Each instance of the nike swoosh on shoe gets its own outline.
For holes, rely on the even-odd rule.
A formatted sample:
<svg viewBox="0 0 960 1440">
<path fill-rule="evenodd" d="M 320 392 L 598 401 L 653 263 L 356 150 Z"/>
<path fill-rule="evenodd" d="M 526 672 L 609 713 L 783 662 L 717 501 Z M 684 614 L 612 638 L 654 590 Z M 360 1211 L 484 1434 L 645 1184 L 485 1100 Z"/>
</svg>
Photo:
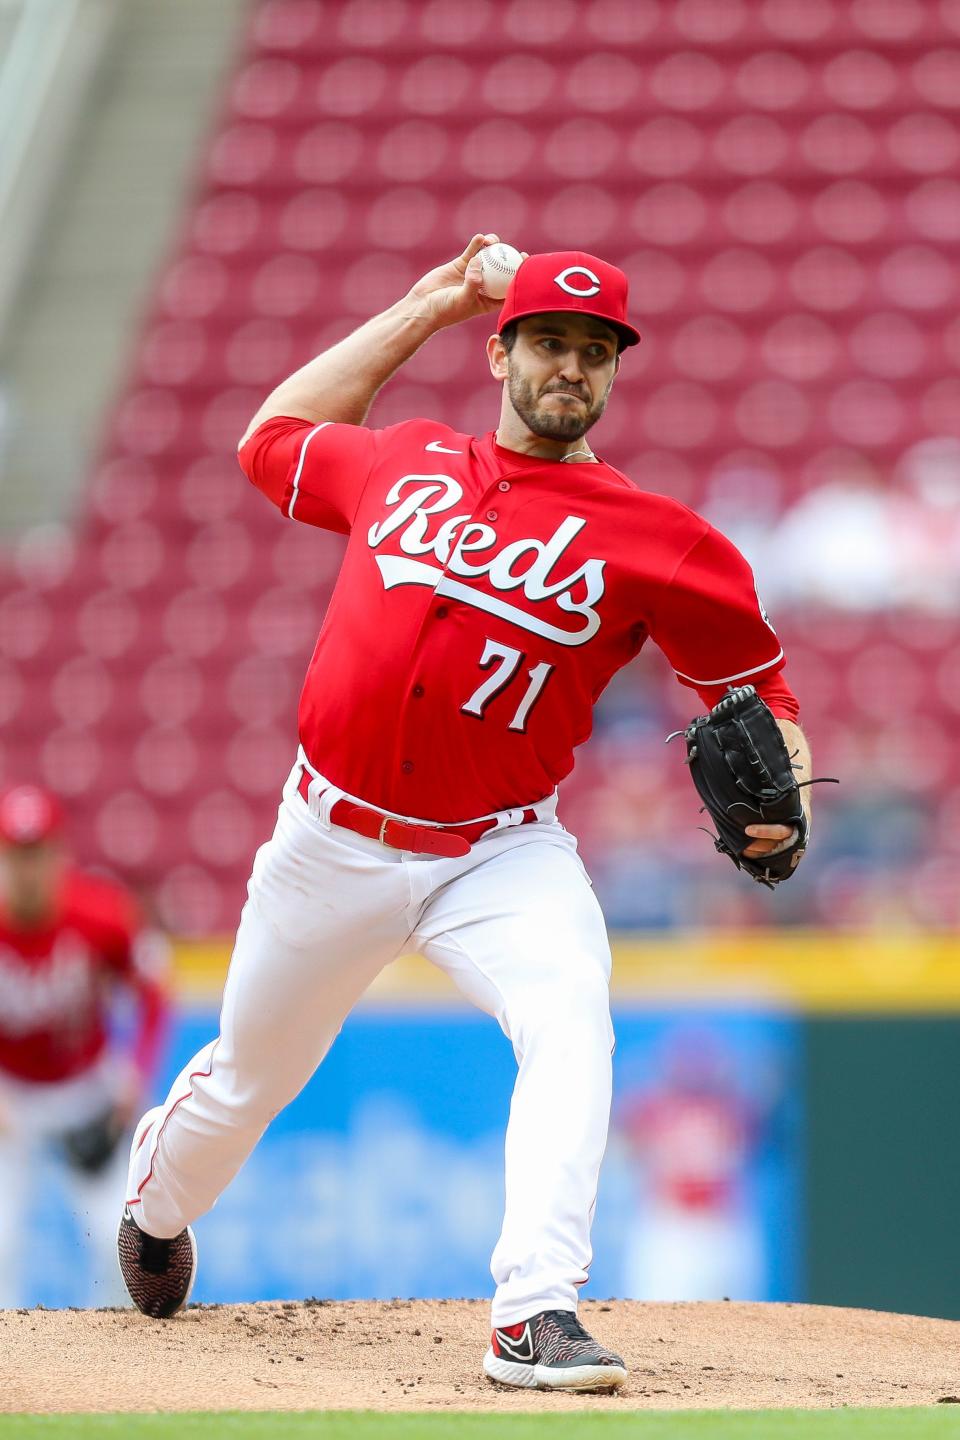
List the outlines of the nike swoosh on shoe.
<svg viewBox="0 0 960 1440">
<path fill-rule="evenodd" d="M 497 1329 L 497 1342 L 500 1349 L 507 1357 L 516 1361 L 528 1362 L 533 1360 L 534 1353 L 533 1338 L 530 1325 L 527 1323 L 522 1335 L 516 1339 L 507 1335 L 501 1330 Z"/>
</svg>

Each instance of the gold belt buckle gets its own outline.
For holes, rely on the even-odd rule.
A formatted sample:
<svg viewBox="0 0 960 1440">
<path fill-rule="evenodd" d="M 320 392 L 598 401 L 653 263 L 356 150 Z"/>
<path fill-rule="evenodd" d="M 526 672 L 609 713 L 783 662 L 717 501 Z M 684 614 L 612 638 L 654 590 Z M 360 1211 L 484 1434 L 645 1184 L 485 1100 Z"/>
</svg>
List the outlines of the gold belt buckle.
<svg viewBox="0 0 960 1440">
<path fill-rule="evenodd" d="M 385 843 L 384 838 L 386 828 L 389 822 L 389 817 L 385 815 L 382 820 L 378 836 L 378 840 L 381 844 Z"/>
</svg>

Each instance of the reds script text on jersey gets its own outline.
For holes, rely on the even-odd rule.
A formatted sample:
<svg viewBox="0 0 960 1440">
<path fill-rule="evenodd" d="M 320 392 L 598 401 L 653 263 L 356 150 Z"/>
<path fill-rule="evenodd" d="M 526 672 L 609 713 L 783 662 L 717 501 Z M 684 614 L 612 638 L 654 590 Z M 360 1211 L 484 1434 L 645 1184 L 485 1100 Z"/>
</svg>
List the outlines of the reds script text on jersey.
<svg viewBox="0 0 960 1440">
<path fill-rule="evenodd" d="M 300 741 L 311 764 L 345 792 L 404 816 L 454 823 L 545 798 L 573 767 L 573 750 L 590 735 L 592 707 L 615 672 L 636 655 L 649 636 L 663 650 L 681 682 L 695 689 L 708 706 L 722 698 L 728 683 L 753 682 L 776 714 L 796 720 L 798 704 L 782 678 L 783 650 L 760 604 L 750 568 L 737 549 L 702 518 L 673 499 L 644 491 L 606 463 L 566 463 L 522 455 L 498 445 L 492 433 L 479 440 L 420 418 L 381 430 L 279 417 L 262 423 L 239 452 L 248 477 L 291 518 L 350 535 L 344 562 L 306 677 L 299 712 Z"/>
<path fill-rule="evenodd" d="M 153 983 L 142 982 L 138 966 L 136 936 L 142 921 L 132 900 L 119 888 L 102 879 L 71 870 L 64 876 L 52 917 L 29 929 L 14 923 L 0 906 L 0 1073 L 43 1085 L 69 1080 L 89 1070 L 101 1057 L 108 1042 L 108 1000 L 111 983 L 118 980 L 136 989 L 144 1009 L 132 1059 L 141 1073 L 150 1073 L 162 1031 L 163 1006 Z"/>
</svg>

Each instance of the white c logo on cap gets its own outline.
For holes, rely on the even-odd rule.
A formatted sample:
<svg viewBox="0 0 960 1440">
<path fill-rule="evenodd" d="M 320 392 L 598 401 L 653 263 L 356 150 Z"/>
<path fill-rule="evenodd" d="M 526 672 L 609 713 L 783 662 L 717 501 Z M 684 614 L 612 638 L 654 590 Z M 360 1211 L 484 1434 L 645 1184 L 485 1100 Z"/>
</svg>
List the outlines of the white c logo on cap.
<svg viewBox="0 0 960 1440">
<path fill-rule="evenodd" d="M 556 284 L 570 295 L 581 298 L 588 298 L 599 293 L 601 286 L 600 281 L 597 275 L 588 268 L 579 266 L 571 266 L 564 270 L 554 278 Z M 570 276 L 584 277 L 588 282 L 587 288 L 579 288 L 570 283 Z"/>
</svg>

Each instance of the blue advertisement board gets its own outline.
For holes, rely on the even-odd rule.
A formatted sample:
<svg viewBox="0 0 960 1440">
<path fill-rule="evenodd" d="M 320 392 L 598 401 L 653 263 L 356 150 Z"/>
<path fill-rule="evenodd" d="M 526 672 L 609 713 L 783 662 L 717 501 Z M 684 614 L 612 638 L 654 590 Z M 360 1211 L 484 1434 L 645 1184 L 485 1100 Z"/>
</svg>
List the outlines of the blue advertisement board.
<svg viewBox="0 0 960 1440">
<path fill-rule="evenodd" d="M 362 1006 L 348 1021 L 325 1064 L 297 1100 L 278 1116 L 240 1174 L 196 1229 L 201 1259 L 194 1299 L 221 1302 L 316 1296 L 329 1298 L 485 1296 L 490 1293 L 489 1257 L 498 1235 L 503 1201 L 503 1139 L 515 1069 L 511 1047 L 490 1018 L 462 1009 L 413 1009 L 407 1005 L 390 1010 Z M 586 1293 L 595 1297 L 799 1299 L 803 1292 L 801 1024 L 788 1017 L 722 1012 L 656 1011 L 617 1009 L 614 1120 L 594 1219 L 594 1261 Z M 33 1214 L 38 1234 L 22 1303 L 55 1305 L 91 1303 L 89 1268 L 80 1236 L 50 1184 Z M 159 1090 L 215 1032 L 216 1012 L 192 1011 L 179 1016 Z M 101 1282 L 92 1297 L 114 1298 Z"/>
</svg>

